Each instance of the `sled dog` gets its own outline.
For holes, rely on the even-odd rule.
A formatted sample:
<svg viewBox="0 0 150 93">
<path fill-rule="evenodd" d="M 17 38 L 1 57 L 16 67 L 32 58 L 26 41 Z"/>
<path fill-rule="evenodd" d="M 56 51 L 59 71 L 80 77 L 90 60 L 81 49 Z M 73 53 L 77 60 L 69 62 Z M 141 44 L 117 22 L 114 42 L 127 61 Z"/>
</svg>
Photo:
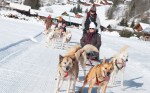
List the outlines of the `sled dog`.
<svg viewBox="0 0 150 93">
<path fill-rule="evenodd" d="M 52 46 L 54 49 L 56 41 L 58 36 L 57 33 L 56 31 L 55 33 L 55 28 L 50 29 L 52 30 L 47 34 L 47 38 L 46 36 L 48 46 Z"/>
<path fill-rule="evenodd" d="M 86 57 L 87 59 L 86 54 L 86 52 L 95 51 L 99 52 L 98 51 L 97 48 L 95 46 L 88 44 L 86 45 L 82 48 L 80 45 L 76 45 L 70 48 L 64 56 L 61 56 L 60 54 L 59 59 L 58 71 L 57 75 L 58 73 L 57 78 L 57 84 L 56 88 L 55 93 L 58 93 L 63 83 L 64 79 L 67 79 L 68 80 L 67 93 L 69 93 L 72 80 L 73 77 L 73 91 L 75 91 L 75 87 L 76 81 L 78 77 L 79 69 L 79 61 L 85 72 Z"/>
<path fill-rule="evenodd" d="M 82 91 L 84 87 L 88 82 L 89 84 L 89 86 L 88 93 L 91 93 L 93 86 L 97 86 L 98 87 L 97 89 L 97 93 L 106 93 L 106 90 L 107 86 L 110 76 L 110 75 L 113 70 L 113 62 L 108 63 L 108 61 L 107 63 L 105 58 L 104 57 L 102 64 L 95 65 L 95 66 L 90 69 L 85 78 L 83 85 L 80 90 L 79 93 L 82 93 Z M 100 92 L 100 88 L 102 88 L 102 92 Z"/>
<path fill-rule="evenodd" d="M 66 47 L 69 48 L 69 44 L 72 36 L 71 31 L 66 31 L 64 34 L 62 42 L 62 47 L 61 45 L 62 48 L 65 47 L 64 45 L 66 42 Z"/>
<path fill-rule="evenodd" d="M 73 81 L 73 92 L 75 93 L 75 87 L 78 76 L 79 68 L 78 63 L 77 65 L 76 60 L 74 56 L 72 55 L 70 55 L 62 56 L 60 54 L 59 58 L 58 73 L 59 74 L 57 80 L 57 84 L 56 88 L 55 93 L 58 93 L 62 85 L 64 80 L 67 79 L 68 81 L 67 91 L 66 89 L 67 92 L 65 93 L 70 93 L 70 89 L 72 81 Z"/>
<path fill-rule="evenodd" d="M 123 88 L 124 74 L 125 67 L 126 65 L 127 60 L 128 62 L 128 57 L 127 50 L 128 46 L 126 45 L 124 46 L 123 46 L 117 54 L 112 58 L 114 66 L 114 69 L 111 75 L 110 82 L 110 86 L 116 85 L 115 84 L 115 77 L 119 70 L 121 73 L 121 88 Z"/>
<path fill-rule="evenodd" d="M 92 51 L 98 52 L 99 53 L 98 49 L 94 46 L 90 44 L 88 44 L 78 50 L 75 54 L 77 60 L 79 61 L 84 72 L 84 76 L 86 76 L 86 68 L 85 70 L 86 66 L 87 60 L 87 55 L 86 54 Z"/>
</svg>

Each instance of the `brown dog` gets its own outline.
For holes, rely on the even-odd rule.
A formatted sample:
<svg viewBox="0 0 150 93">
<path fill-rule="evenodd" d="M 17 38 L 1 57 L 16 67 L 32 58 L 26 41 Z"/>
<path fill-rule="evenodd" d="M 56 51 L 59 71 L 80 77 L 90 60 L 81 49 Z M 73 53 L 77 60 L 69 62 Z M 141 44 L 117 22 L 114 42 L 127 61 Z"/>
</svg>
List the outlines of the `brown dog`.
<svg viewBox="0 0 150 93">
<path fill-rule="evenodd" d="M 74 46 L 70 49 L 69 49 L 65 55 L 66 56 L 63 56 L 59 55 L 59 61 L 60 59 L 58 67 L 58 73 L 57 84 L 56 89 L 54 93 L 58 93 L 62 85 L 64 80 L 67 79 L 68 81 L 67 92 L 65 93 L 70 93 L 70 89 L 72 81 L 73 81 L 73 92 L 75 92 L 75 87 L 78 76 L 79 70 L 78 60 L 77 62 L 75 55 L 76 51 L 78 51 L 80 48 L 81 47 L 77 45 L 75 46 Z"/>
<path fill-rule="evenodd" d="M 108 61 L 107 63 L 105 58 L 104 57 L 103 62 L 104 63 L 96 65 L 90 69 L 90 70 L 86 76 L 86 77 L 84 81 L 83 85 L 80 90 L 79 93 L 82 93 L 82 91 L 84 87 L 88 82 L 89 84 L 89 86 L 88 93 L 91 93 L 93 86 L 98 86 L 97 93 L 101 92 L 100 91 L 101 86 L 102 88 L 102 93 L 106 93 L 106 90 L 110 75 L 114 68 L 113 67 L 113 62 L 108 63 Z"/>
<path fill-rule="evenodd" d="M 73 92 L 75 92 L 75 85 L 78 77 L 79 69 L 79 63 L 81 64 L 85 72 L 86 56 L 86 52 L 94 51 L 98 51 L 93 45 L 89 45 L 89 44 L 83 47 L 83 49 L 80 45 L 76 45 L 70 48 L 64 56 L 61 56 L 60 54 L 59 58 L 60 62 L 59 60 L 58 71 L 57 86 L 55 92 L 56 93 L 58 93 L 60 89 L 60 87 L 61 87 L 64 80 L 65 79 L 69 80 L 68 81 L 67 93 L 69 93 L 72 80 L 73 77 Z"/>
<path fill-rule="evenodd" d="M 75 92 L 75 86 L 78 76 L 79 68 L 77 63 L 76 62 L 75 57 L 73 57 L 73 55 L 64 56 L 64 57 L 60 55 L 59 57 L 60 61 L 58 67 L 58 75 L 59 77 L 57 79 L 57 86 L 55 92 L 56 93 L 58 93 L 61 87 L 64 80 L 67 79 L 68 81 L 67 92 L 65 93 L 70 93 L 70 88 L 72 80 L 73 82 L 73 92 Z"/>
</svg>

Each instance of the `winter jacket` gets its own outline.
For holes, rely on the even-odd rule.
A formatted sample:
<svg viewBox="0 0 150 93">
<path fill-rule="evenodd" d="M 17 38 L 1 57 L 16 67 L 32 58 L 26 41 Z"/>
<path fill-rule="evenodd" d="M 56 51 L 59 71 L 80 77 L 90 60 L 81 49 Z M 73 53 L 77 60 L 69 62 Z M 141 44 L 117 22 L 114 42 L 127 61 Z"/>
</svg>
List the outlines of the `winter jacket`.
<svg viewBox="0 0 150 93">
<path fill-rule="evenodd" d="M 96 16 L 98 15 L 91 16 L 88 12 L 84 17 L 82 21 L 82 27 L 83 31 L 88 31 L 89 29 L 89 24 L 92 22 L 94 22 L 96 26 L 96 30 L 99 30 L 100 26 L 100 21 L 98 17 Z"/>
<path fill-rule="evenodd" d="M 52 19 L 49 17 L 47 17 L 45 21 L 46 26 L 46 30 L 48 30 L 48 28 L 50 28 L 52 24 Z"/>
<path fill-rule="evenodd" d="M 89 38 L 88 35 L 89 31 L 88 33 L 83 34 L 82 38 L 80 39 L 80 43 L 83 48 L 86 44 L 91 44 L 95 46 L 96 48 L 97 46 L 98 51 L 101 45 L 101 35 L 95 32 L 94 33 L 91 38 L 89 42 L 88 39 Z"/>
<path fill-rule="evenodd" d="M 57 22 L 56 27 L 58 27 L 58 28 L 62 26 L 62 24 L 66 24 L 66 22 L 63 18 L 62 21 L 59 21 L 58 19 L 58 24 Z"/>
</svg>

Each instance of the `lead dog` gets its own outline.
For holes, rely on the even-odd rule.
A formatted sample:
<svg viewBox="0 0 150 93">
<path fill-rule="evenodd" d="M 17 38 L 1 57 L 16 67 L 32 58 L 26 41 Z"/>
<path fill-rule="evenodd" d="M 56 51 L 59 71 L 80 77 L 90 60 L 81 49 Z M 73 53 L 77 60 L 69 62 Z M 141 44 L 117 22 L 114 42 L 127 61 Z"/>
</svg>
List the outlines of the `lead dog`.
<svg viewBox="0 0 150 93">
<path fill-rule="evenodd" d="M 108 63 L 108 61 L 107 63 L 105 58 L 104 57 L 102 64 L 95 65 L 95 66 L 90 69 L 90 70 L 87 74 L 84 81 L 83 85 L 80 90 L 79 93 L 82 93 L 82 91 L 84 87 L 88 82 L 89 84 L 89 86 L 88 93 L 91 93 L 93 86 L 98 86 L 97 93 L 100 93 L 100 89 L 102 86 L 102 93 L 106 93 L 106 90 L 110 75 L 113 70 L 113 62 Z"/>
<path fill-rule="evenodd" d="M 62 85 L 64 80 L 67 79 L 68 81 L 67 92 L 65 93 L 70 93 L 70 88 L 72 80 L 73 82 L 73 92 L 75 92 L 75 89 L 76 81 L 78 77 L 79 68 L 77 62 L 76 64 L 76 60 L 74 56 L 73 55 L 69 55 L 65 56 L 64 57 L 60 55 L 59 58 L 60 61 L 58 67 L 58 72 L 59 76 L 58 74 L 59 78 L 57 80 L 57 84 L 56 88 L 55 93 L 58 93 Z"/>
<path fill-rule="evenodd" d="M 82 66 L 85 72 L 86 56 L 86 52 L 94 51 L 98 51 L 97 48 L 92 45 L 89 44 L 87 45 L 82 48 L 81 46 L 77 45 L 76 45 L 69 49 L 65 55 L 66 56 L 61 56 L 60 54 L 59 59 L 58 71 L 57 80 L 57 84 L 56 88 L 55 93 L 58 93 L 63 83 L 64 79 L 67 79 L 68 81 L 67 93 L 69 93 L 72 80 L 73 77 L 73 92 L 75 92 L 75 86 L 78 75 L 79 69 L 78 64 L 79 66 L 79 61 Z"/>
<path fill-rule="evenodd" d="M 111 75 L 110 82 L 110 86 L 116 85 L 115 84 L 115 78 L 118 72 L 120 71 L 121 73 L 121 88 L 123 88 L 124 75 L 124 71 L 125 69 L 126 63 L 128 60 L 128 55 L 127 50 L 128 46 L 126 45 L 124 46 L 123 46 L 117 54 L 112 58 L 114 66 L 114 70 Z"/>
</svg>

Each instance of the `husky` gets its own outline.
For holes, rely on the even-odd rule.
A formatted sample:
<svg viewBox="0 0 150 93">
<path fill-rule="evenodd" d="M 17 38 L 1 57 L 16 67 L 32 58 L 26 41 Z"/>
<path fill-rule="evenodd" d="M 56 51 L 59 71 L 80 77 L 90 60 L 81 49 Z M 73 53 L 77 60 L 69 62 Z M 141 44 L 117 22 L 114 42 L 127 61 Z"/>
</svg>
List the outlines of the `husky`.
<svg viewBox="0 0 150 93">
<path fill-rule="evenodd" d="M 69 48 L 69 44 L 72 37 L 71 31 L 66 31 L 64 34 L 62 42 L 61 48 L 64 48 L 65 47 L 64 45 L 66 42 L 66 46 L 68 48 Z"/>
<path fill-rule="evenodd" d="M 58 76 L 56 89 L 54 93 L 58 93 L 62 85 L 64 80 L 67 79 L 68 81 L 67 92 L 65 93 L 70 93 L 71 82 L 73 81 L 73 92 L 75 93 L 75 87 L 78 76 L 79 68 L 78 63 L 77 65 L 76 60 L 74 56 L 75 55 L 71 55 L 63 56 L 59 55 L 59 61 L 60 59 L 58 67 L 58 73 L 59 75 Z"/>
<path fill-rule="evenodd" d="M 126 45 L 124 46 L 123 46 L 117 54 L 112 58 L 114 66 L 114 69 L 111 75 L 110 82 L 110 86 L 116 85 L 115 84 L 115 76 L 117 75 L 118 71 L 120 71 L 122 75 L 121 76 L 121 88 L 123 88 L 124 75 L 124 71 L 126 66 L 126 62 L 128 61 L 128 55 L 127 50 L 128 46 Z"/>
<path fill-rule="evenodd" d="M 52 30 L 48 33 L 46 39 L 47 37 L 47 42 L 48 46 L 52 46 L 54 49 L 57 38 L 58 35 L 57 34 L 55 31 L 55 28 L 52 28 L 54 29 L 50 29 Z"/>
<path fill-rule="evenodd" d="M 102 93 L 106 93 L 106 90 L 107 86 L 110 76 L 111 72 L 113 71 L 114 65 L 113 67 L 113 62 L 106 62 L 106 60 L 104 57 L 102 64 L 95 65 L 95 66 L 90 69 L 85 78 L 83 85 L 80 90 L 79 93 L 82 93 L 82 91 L 84 87 L 88 82 L 89 84 L 89 86 L 88 93 L 91 93 L 93 87 L 96 86 L 98 87 L 97 92 L 98 93 L 100 93 L 100 89 L 102 86 Z"/>
<path fill-rule="evenodd" d="M 88 44 L 78 50 L 75 54 L 77 60 L 79 61 L 84 72 L 84 76 L 86 76 L 86 63 L 88 62 L 87 55 L 85 54 L 92 52 L 90 51 L 94 51 L 98 53 L 99 53 L 99 50 L 94 46 L 90 44 Z"/>
<path fill-rule="evenodd" d="M 69 49 L 68 49 L 67 53 L 63 56 L 60 55 L 59 58 L 60 61 L 59 62 L 57 76 L 57 84 L 56 88 L 55 93 L 58 93 L 61 87 L 64 80 L 67 79 L 68 81 L 67 93 L 69 93 L 72 80 L 73 77 L 73 92 L 75 92 L 75 85 L 78 77 L 79 69 L 79 62 L 83 68 L 84 72 L 85 70 L 86 58 L 87 58 L 86 56 L 86 52 L 94 51 L 98 52 L 97 48 L 95 46 L 88 44 L 86 45 L 82 48 L 80 45 L 76 45 L 72 47 Z M 87 74 L 85 72 L 83 73 Z"/>
</svg>

